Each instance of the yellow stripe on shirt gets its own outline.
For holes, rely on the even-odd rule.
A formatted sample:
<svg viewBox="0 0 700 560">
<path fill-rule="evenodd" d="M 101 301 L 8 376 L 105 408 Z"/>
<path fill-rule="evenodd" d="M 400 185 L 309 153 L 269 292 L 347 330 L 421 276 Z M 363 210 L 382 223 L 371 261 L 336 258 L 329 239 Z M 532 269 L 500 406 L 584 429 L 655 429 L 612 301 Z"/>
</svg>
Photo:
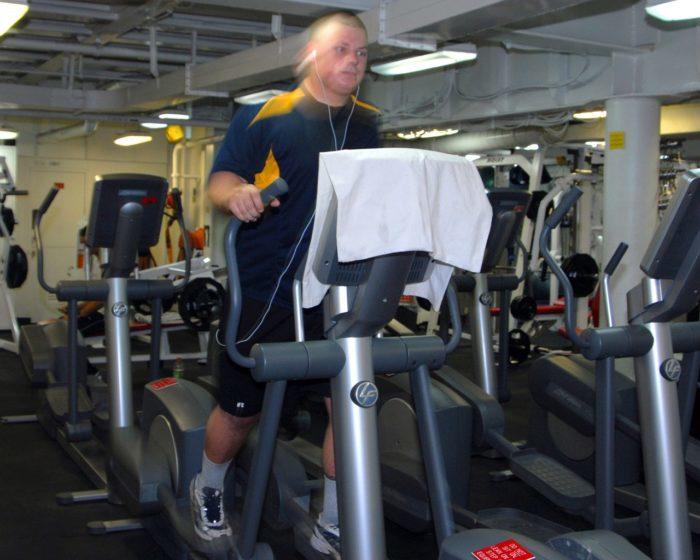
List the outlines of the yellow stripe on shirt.
<svg viewBox="0 0 700 560">
<path fill-rule="evenodd" d="M 280 177 L 280 170 L 279 165 L 274 156 L 272 149 L 270 149 L 263 168 L 259 173 L 255 174 L 254 181 L 255 186 L 260 189 L 264 189 L 277 179 Z"/>
<path fill-rule="evenodd" d="M 278 95 L 272 98 L 265 103 L 252 120 L 248 126 L 250 126 L 259 121 L 268 118 L 288 114 L 293 110 L 296 105 L 304 96 L 303 91 L 299 88 L 292 91 Z"/>
</svg>

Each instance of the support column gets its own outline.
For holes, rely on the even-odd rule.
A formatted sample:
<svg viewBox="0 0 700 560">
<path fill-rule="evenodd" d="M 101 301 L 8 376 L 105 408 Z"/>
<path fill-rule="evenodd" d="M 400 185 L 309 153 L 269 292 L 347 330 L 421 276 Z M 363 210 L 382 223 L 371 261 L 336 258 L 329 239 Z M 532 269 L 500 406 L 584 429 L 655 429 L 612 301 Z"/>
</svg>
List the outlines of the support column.
<svg viewBox="0 0 700 560">
<path fill-rule="evenodd" d="M 645 97 L 622 97 L 607 100 L 606 105 L 606 148 L 605 152 L 603 232 L 604 242 L 603 263 L 607 262 L 621 241 L 629 243 L 629 249 L 612 279 L 611 293 L 617 325 L 627 324 L 627 308 L 626 293 L 643 278 L 639 266 L 657 224 L 657 197 L 659 168 L 660 116 L 660 105 L 658 99 Z"/>
</svg>

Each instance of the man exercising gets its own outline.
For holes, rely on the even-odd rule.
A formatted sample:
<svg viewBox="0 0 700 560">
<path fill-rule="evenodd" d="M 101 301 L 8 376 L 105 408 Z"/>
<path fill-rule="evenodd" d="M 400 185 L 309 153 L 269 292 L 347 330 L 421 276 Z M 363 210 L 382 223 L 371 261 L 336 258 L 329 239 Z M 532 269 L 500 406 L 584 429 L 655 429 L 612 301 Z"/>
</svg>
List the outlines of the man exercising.
<svg viewBox="0 0 700 560">
<path fill-rule="evenodd" d="M 377 109 L 356 99 L 367 63 L 367 32 L 360 19 L 349 13 L 336 13 L 317 20 L 310 28 L 309 40 L 299 55 L 301 82 L 297 89 L 277 96 L 262 105 L 240 107 L 234 117 L 213 166 L 208 189 L 210 200 L 221 210 L 229 212 L 244 223 L 238 235 L 237 249 L 243 295 L 243 305 L 238 337 L 238 348 L 245 355 L 256 342 L 294 340 L 291 291 L 293 276 L 308 247 L 312 229 L 320 152 L 357 148 L 378 147 Z M 222 495 L 225 473 L 260 415 L 265 384 L 255 383 L 249 371 L 234 364 L 223 349 L 220 353 L 218 406 L 212 411 L 207 424 L 202 469 L 191 485 L 191 498 L 196 531 L 201 538 L 210 540 L 232 533 L 224 515 Z M 323 443 L 324 505 L 315 527 L 312 545 L 322 553 L 339 558 L 339 535 L 332 428 L 329 422 Z M 265 213 L 259 192 L 279 177 L 285 178 L 290 191 L 270 204 L 271 208 Z M 307 338 L 320 338 L 322 334 L 322 317 L 320 309 L 304 311 Z M 287 397 L 299 396 L 299 383 L 289 383 Z M 326 383 L 325 400 L 330 417 L 330 389 Z"/>
</svg>

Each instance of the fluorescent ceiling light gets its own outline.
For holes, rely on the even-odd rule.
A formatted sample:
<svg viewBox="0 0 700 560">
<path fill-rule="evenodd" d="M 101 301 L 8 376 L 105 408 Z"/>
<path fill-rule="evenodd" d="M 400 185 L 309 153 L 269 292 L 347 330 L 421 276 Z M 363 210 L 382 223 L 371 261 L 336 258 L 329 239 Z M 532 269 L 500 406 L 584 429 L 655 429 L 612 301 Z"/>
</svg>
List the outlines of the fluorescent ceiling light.
<svg viewBox="0 0 700 560">
<path fill-rule="evenodd" d="M 284 90 L 270 89 L 265 90 L 234 97 L 234 102 L 245 105 L 250 105 L 263 103 L 276 96 L 286 92 L 282 91 Z"/>
<path fill-rule="evenodd" d="M 169 111 L 158 114 L 158 118 L 166 120 L 190 120 L 190 115 L 183 112 L 179 112 Z"/>
<path fill-rule="evenodd" d="M 145 134 L 129 134 L 121 136 L 115 139 L 114 142 L 117 146 L 127 147 L 145 143 L 152 141 L 152 136 Z"/>
<path fill-rule="evenodd" d="M 8 128 L 2 127 L 0 127 L 0 140 L 13 140 L 17 138 L 18 134 L 16 130 Z"/>
<path fill-rule="evenodd" d="M 594 120 L 599 119 L 606 118 L 607 114 L 605 110 L 594 110 L 590 111 L 577 112 L 573 114 L 573 118 L 580 120 Z"/>
<path fill-rule="evenodd" d="M 587 141 L 584 143 L 588 146 L 595 148 L 605 148 L 605 142 L 603 141 Z"/>
<path fill-rule="evenodd" d="M 464 157 L 469 161 L 475 161 L 481 158 L 482 156 L 479 154 L 468 154 Z"/>
<path fill-rule="evenodd" d="M 0 3 L 0 36 L 4 35 L 16 23 L 28 12 L 28 3 L 24 0 L 2 0 Z"/>
<path fill-rule="evenodd" d="M 414 73 L 455 64 L 476 59 L 477 57 L 477 50 L 475 45 L 468 43 L 463 44 L 450 45 L 438 51 L 431 53 L 402 59 L 390 62 L 377 64 L 371 66 L 371 71 L 386 76 L 394 76 Z"/>
<path fill-rule="evenodd" d="M 434 129 L 425 131 L 421 136 L 421 138 L 433 138 L 452 135 L 457 133 L 460 131 L 457 129 Z"/>
<path fill-rule="evenodd" d="M 427 138 L 434 138 L 451 135 L 458 133 L 459 129 L 433 129 L 429 130 L 421 129 L 420 130 L 401 132 L 396 135 L 401 139 L 408 140 L 412 140 L 420 138 L 424 139 Z"/>
<path fill-rule="evenodd" d="M 530 151 L 535 151 L 539 149 L 540 147 L 538 144 L 534 143 L 524 147 L 523 150 Z"/>
<path fill-rule="evenodd" d="M 404 140 L 413 140 L 420 137 L 421 135 L 424 131 L 422 130 L 418 130 L 420 131 L 413 131 L 401 132 L 397 133 L 397 137 Z"/>
<path fill-rule="evenodd" d="M 144 128 L 151 129 L 159 129 L 166 128 L 169 124 L 162 122 L 148 121 L 144 121 L 139 124 Z"/>
<path fill-rule="evenodd" d="M 700 2 L 697 0 L 647 0 L 646 12 L 651 16 L 664 21 L 679 21 L 700 18 Z"/>
</svg>

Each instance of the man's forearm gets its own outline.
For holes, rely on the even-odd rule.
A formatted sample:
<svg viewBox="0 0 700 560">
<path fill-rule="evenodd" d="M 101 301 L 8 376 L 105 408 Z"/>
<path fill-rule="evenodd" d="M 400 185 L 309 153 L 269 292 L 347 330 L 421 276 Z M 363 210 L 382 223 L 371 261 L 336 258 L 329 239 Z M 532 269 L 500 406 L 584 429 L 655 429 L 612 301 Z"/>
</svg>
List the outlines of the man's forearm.
<svg viewBox="0 0 700 560">
<path fill-rule="evenodd" d="M 211 175 L 208 185 L 208 195 L 211 202 L 218 208 L 225 211 L 230 211 L 229 206 L 229 202 L 234 189 L 248 183 L 247 181 L 233 172 L 221 171 Z"/>
</svg>

